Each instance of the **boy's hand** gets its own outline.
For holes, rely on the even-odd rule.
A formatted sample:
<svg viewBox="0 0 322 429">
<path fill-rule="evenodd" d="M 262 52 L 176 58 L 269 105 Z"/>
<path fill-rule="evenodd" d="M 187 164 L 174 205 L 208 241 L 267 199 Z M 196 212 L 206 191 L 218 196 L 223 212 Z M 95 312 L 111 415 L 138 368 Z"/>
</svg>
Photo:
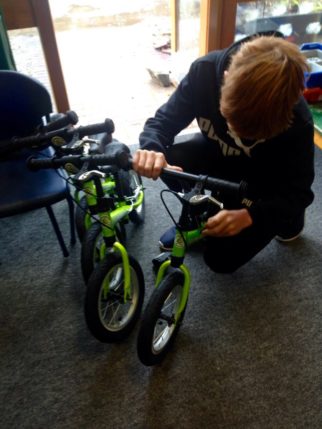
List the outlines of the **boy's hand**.
<svg viewBox="0 0 322 429">
<path fill-rule="evenodd" d="M 251 217 L 247 209 L 241 209 L 237 210 L 220 210 L 217 214 L 213 216 L 208 219 L 202 232 L 203 236 L 225 237 L 239 234 L 242 230 L 250 226 L 253 222 Z"/>
<path fill-rule="evenodd" d="M 161 173 L 163 168 L 167 168 L 179 171 L 183 171 L 180 167 L 176 166 L 172 166 L 168 164 L 163 153 L 153 151 L 138 149 L 135 153 L 133 157 L 133 169 L 142 176 L 154 179 L 155 180 L 159 177 Z"/>
</svg>

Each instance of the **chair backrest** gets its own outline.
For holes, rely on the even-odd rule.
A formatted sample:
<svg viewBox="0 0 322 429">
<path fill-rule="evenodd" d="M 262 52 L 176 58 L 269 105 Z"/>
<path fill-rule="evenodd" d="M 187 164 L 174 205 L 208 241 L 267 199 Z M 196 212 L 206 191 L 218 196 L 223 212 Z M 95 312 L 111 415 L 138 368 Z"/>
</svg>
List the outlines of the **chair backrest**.
<svg viewBox="0 0 322 429">
<path fill-rule="evenodd" d="M 5 70 L 16 70 L 16 67 L 12 52 L 8 35 L 6 26 L 3 17 L 3 12 L 1 6 L 0 9 L 0 69 Z"/>
<path fill-rule="evenodd" d="M 41 124 L 43 116 L 48 118 L 52 110 L 52 104 L 50 95 L 46 87 L 37 80 L 33 78 L 16 71 L 10 70 L 0 70 L 0 141 L 15 136 L 24 136 L 34 132 L 35 128 Z"/>
</svg>

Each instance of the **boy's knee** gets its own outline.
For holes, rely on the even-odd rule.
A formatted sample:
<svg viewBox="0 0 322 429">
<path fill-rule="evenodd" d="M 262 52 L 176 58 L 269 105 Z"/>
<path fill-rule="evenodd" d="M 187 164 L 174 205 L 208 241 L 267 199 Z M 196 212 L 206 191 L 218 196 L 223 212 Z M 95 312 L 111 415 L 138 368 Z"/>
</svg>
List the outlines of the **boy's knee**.
<svg viewBox="0 0 322 429">
<path fill-rule="evenodd" d="M 237 261 L 232 260 L 228 257 L 216 256 L 212 253 L 208 252 L 204 252 L 204 260 L 207 266 L 213 271 L 217 273 L 226 274 L 232 273 L 236 271 L 242 264 Z"/>
</svg>

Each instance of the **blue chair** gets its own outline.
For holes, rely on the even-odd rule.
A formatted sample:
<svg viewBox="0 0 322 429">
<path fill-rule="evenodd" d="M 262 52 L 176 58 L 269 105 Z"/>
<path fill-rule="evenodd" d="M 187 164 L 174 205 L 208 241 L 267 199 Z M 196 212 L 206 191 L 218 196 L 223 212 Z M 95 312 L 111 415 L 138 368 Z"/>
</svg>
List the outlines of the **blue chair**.
<svg viewBox="0 0 322 429">
<path fill-rule="evenodd" d="M 52 207 L 56 203 L 64 200 L 68 202 L 71 244 L 75 244 L 74 215 L 74 206 L 64 170 L 42 170 L 35 172 L 30 171 L 26 165 L 26 161 L 30 155 L 34 154 L 36 150 L 24 149 L 0 161 L 0 218 L 12 216 L 41 208 L 46 208 L 64 256 L 67 257 L 69 254 Z M 0 70 L 0 142 L 15 136 L 26 136 L 35 132 L 37 126 L 45 122 L 49 122 L 52 112 L 52 106 L 50 94 L 44 86 L 36 80 L 19 72 L 10 70 Z M 53 152 L 52 148 L 42 149 L 43 156 L 50 156 Z"/>
</svg>

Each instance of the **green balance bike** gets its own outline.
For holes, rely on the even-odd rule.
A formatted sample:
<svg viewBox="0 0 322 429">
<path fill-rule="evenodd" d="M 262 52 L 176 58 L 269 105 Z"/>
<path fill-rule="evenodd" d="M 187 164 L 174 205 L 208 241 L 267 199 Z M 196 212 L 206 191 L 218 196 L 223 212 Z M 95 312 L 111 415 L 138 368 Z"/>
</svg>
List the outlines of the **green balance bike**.
<svg viewBox="0 0 322 429">
<path fill-rule="evenodd" d="M 126 230 L 125 226 L 129 221 L 137 225 L 141 224 L 144 220 L 145 206 L 144 192 L 141 178 L 133 169 L 125 170 L 116 166 L 97 166 L 93 169 L 90 161 L 86 161 L 81 166 L 77 166 L 71 162 L 66 162 L 65 168 L 69 175 L 71 184 L 73 185 L 76 208 L 75 218 L 76 230 L 81 243 L 81 263 L 83 278 L 87 283 L 96 265 L 104 258 L 106 250 L 106 212 L 118 207 L 121 214 L 114 226 L 118 240 L 124 244 L 126 240 Z M 115 140 L 105 134 L 105 142 L 103 146 L 101 141 L 90 138 L 74 139 L 73 143 L 61 147 L 61 153 L 79 153 L 84 156 L 88 154 L 92 156 L 103 153 L 112 158 L 116 152 L 124 151 L 128 156 L 131 152 L 126 145 Z M 126 208 L 125 212 L 120 208 Z"/>
<path fill-rule="evenodd" d="M 141 184 L 137 185 L 134 193 L 130 197 L 122 198 L 119 193 L 113 192 L 117 184 L 115 176 L 119 170 L 130 171 L 128 162 L 129 154 L 128 148 L 121 145 L 110 145 L 111 149 L 109 153 L 99 154 L 77 155 L 73 154 L 44 159 L 30 158 L 28 164 L 30 168 L 36 170 L 42 168 L 64 168 L 69 171 L 77 171 L 77 173 L 70 177 L 77 186 L 81 186 L 86 195 L 90 195 L 89 206 L 96 217 L 93 225 L 99 222 L 102 242 L 99 248 L 100 260 L 94 267 L 87 284 L 84 309 L 87 326 L 94 337 L 103 342 L 115 342 L 123 339 L 130 334 L 140 315 L 144 297 L 144 279 L 141 267 L 134 257 L 129 255 L 125 247 L 118 238 L 118 227 L 123 220 L 128 218 L 129 214 L 138 209 L 142 204 L 144 196 Z M 107 192 L 103 185 L 107 183 L 106 175 L 110 175 L 109 181 L 110 187 Z"/>
<path fill-rule="evenodd" d="M 166 190 L 161 191 L 161 197 L 162 201 L 175 224 L 176 230 L 174 244 L 170 254 L 163 253 L 152 261 L 158 266 L 155 286 L 143 314 L 137 340 L 137 350 L 140 361 L 147 366 L 159 364 L 167 354 L 174 341 L 184 317 L 188 301 L 191 282 L 191 275 L 188 267 L 184 262 L 186 252 L 189 245 L 201 239 L 203 226 L 210 213 L 213 214 L 223 208 L 223 204 L 218 200 L 227 195 L 243 197 L 245 190 L 245 183 L 238 184 L 205 176 L 198 176 L 187 173 L 164 169 L 161 177 L 174 178 L 195 184 L 192 190 L 182 193 Z M 170 192 L 176 196 L 182 205 L 182 209 L 178 222 L 175 221 L 166 205 L 162 196 L 163 192 Z M 212 195 L 206 194 L 204 190 L 210 190 Z"/>
<path fill-rule="evenodd" d="M 121 216 L 115 227 L 119 242 L 125 243 L 126 237 L 126 230 L 125 225 L 130 221 L 138 226 L 144 221 L 145 201 L 141 177 L 133 170 L 124 170 L 115 166 L 95 166 L 96 170 L 91 169 L 88 161 L 81 165 L 66 161 L 64 167 L 69 176 L 69 183 L 74 190 L 76 232 L 81 243 L 81 265 L 83 278 L 87 283 L 94 268 L 105 256 L 104 225 L 101 219 L 112 203 L 118 207 L 131 205 L 132 207 L 127 216 Z M 67 155 L 80 155 L 84 156 L 91 155 L 106 154 L 112 157 L 114 152 L 122 150 L 130 154 L 129 148 L 112 137 L 115 128 L 112 119 L 106 119 L 101 123 L 75 127 L 75 116 L 78 120 L 76 113 L 71 111 L 65 118 L 55 122 L 56 126 L 48 130 L 43 127 L 41 135 L 28 137 L 28 143 L 33 142 L 38 148 L 42 144 L 49 144 L 54 148 L 56 158 L 62 158 Z M 67 119 L 74 121 L 63 127 L 63 122 L 67 123 Z M 63 128 L 58 128 L 56 124 L 61 124 Z"/>
</svg>

